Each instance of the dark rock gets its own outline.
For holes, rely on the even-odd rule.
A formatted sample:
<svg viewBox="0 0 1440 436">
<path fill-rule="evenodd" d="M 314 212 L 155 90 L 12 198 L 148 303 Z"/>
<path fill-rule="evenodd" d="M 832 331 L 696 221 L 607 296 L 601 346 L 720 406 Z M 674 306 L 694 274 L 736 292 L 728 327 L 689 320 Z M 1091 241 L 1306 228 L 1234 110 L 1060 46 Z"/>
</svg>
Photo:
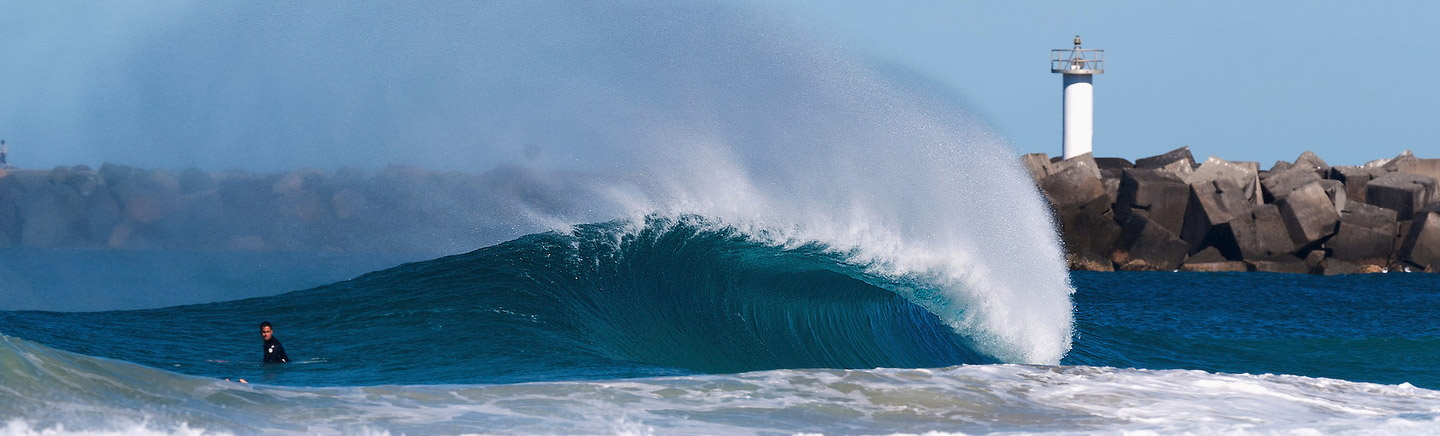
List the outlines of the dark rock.
<svg viewBox="0 0 1440 436">
<path fill-rule="evenodd" d="M 1240 261 L 1222 261 L 1224 262 L 1200 263 L 1186 263 L 1182 264 L 1179 270 L 1189 272 L 1246 272 L 1250 270 L 1250 266 L 1246 262 Z"/>
<path fill-rule="evenodd" d="M 1029 153 L 1021 156 L 1021 163 L 1031 177 L 1033 181 L 1037 182 L 1050 175 L 1050 165 L 1048 157 L 1045 153 Z"/>
<path fill-rule="evenodd" d="M 1395 172 L 1399 170 L 1399 166 L 1416 158 L 1410 150 L 1406 150 L 1393 158 L 1388 159 L 1373 161 L 1364 165 L 1367 167 L 1377 166 L 1382 169 L 1388 172 Z"/>
<path fill-rule="evenodd" d="M 1363 168 L 1368 168 L 1377 169 L 1388 172 L 1391 171 L 1384 169 L 1384 166 L 1393 160 L 1400 157 L 1409 156 L 1413 157 L 1412 151 L 1407 150 L 1393 158 L 1389 158 L 1375 159 L 1359 166 Z"/>
<path fill-rule="evenodd" d="M 17 203 L 23 200 L 25 193 L 16 178 L 10 176 L 8 171 L 0 168 L 0 247 L 6 247 L 18 244 L 20 237 L 20 220 Z"/>
<path fill-rule="evenodd" d="M 1343 183 L 1335 180 L 1320 180 L 1320 184 L 1324 192 L 1336 209 L 1337 213 L 1345 207 L 1348 203 L 1348 196 L 1345 190 Z"/>
<path fill-rule="evenodd" d="M 1215 157 L 1210 157 L 1188 177 L 1187 183 L 1193 184 L 1209 182 L 1224 179 L 1230 180 L 1234 185 L 1241 187 L 1244 199 L 1253 204 L 1258 204 L 1257 198 L 1260 187 L 1260 182 L 1256 168 L 1257 164 L 1252 162 L 1244 163 L 1229 162 Z"/>
<path fill-rule="evenodd" d="M 15 189 L 23 193 L 37 192 L 42 189 L 51 184 L 50 179 L 50 172 L 41 170 L 15 170 L 13 169 L 8 171 L 8 176 L 4 179 L 14 184 Z"/>
<path fill-rule="evenodd" d="M 1180 237 L 1188 243 L 1192 254 L 1206 247 L 1215 247 L 1231 258 L 1239 258 L 1240 254 L 1232 231 L 1229 224 L 1237 214 L 1249 212 L 1254 206 L 1245 198 L 1243 189 L 1237 185 L 1234 178 L 1222 178 L 1209 182 L 1193 183 Z"/>
<path fill-rule="evenodd" d="M 1326 258 L 1326 253 L 1322 250 L 1310 250 L 1303 258 L 1311 274 L 1323 274 L 1323 265 Z"/>
<path fill-rule="evenodd" d="M 1348 222 L 1342 221 L 1335 236 L 1325 242 L 1325 247 L 1330 250 L 1332 259 L 1338 259 L 1357 264 L 1383 266 L 1387 265 L 1392 261 L 1391 257 L 1394 247 L 1395 234 L 1381 231 Z"/>
<path fill-rule="evenodd" d="M 1192 155 L 1188 146 L 1183 146 L 1163 154 L 1139 159 L 1135 161 L 1134 167 L 1137 169 L 1150 169 L 1171 168 L 1173 171 L 1181 166 L 1174 165 L 1177 163 L 1183 163 L 1186 173 L 1195 168 L 1195 160 Z"/>
<path fill-rule="evenodd" d="M 1122 271 L 1172 271 L 1177 269 L 1185 258 L 1189 246 L 1167 229 L 1141 215 L 1132 215 L 1126 221 L 1113 259 Z"/>
<path fill-rule="evenodd" d="M 1355 264 L 1344 260 L 1333 258 L 1326 258 L 1323 268 L 1323 274 L 1329 276 L 1334 275 L 1361 274 L 1380 273 L 1385 271 L 1384 266 Z"/>
<path fill-rule="evenodd" d="M 1261 205 L 1251 208 L 1248 213 L 1237 214 L 1229 224 L 1235 237 L 1241 256 L 1248 260 L 1263 260 L 1283 256 L 1296 250 L 1277 206 L 1273 205 Z"/>
<path fill-rule="evenodd" d="M 1332 257 L 1325 260 L 1321 274 L 1328 276 L 1354 274 L 1360 273 L 1360 265 Z"/>
<path fill-rule="evenodd" d="M 178 203 L 178 183 L 165 172 L 148 173 L 141 171 L 128 171 L 122 170 L 112 172 L 105 177 L 110 192 L 116 199 L 128 220 L 146 224 L 155 223 L 170 213 Z"/>
<path fill-rule="evenodd" d="M 1180 268 L 1181 271 L 1200 272 L 1243 272 L 1248 271 L 1248 265 L 1240 261 L 1233 261 L 1226 259 L 1215 247 L 1208 247 L 1193 255 L 1186 259 Z"/>
<path fill-rule="evenodd" d="M 1291 162 L 1281 161 L 1277 161 L 1269 170 L 1270 173 L 1275 173 L 1282 172 L 1289 169 L 1293 167 L 1293 165 Z"/>
<path fill-rule="evenodd" d="M 1061 235 L 1067 254 L 1067 260 L 1071 270 L 1099 271 L 1113 271 L 1112 253 L 1121 232 L 1121 227 L 1109 219 L 1096 212 L 1088 210 L 1070 210 L 1060 216 Z"/>
<path fill-rule="evenodd" d="M 1366 203 L 1394 210 L 1398 213 L 1397 220 L 1406 221 L 1412 219 L 1415 212 L 1431 203 L 1436 189 L 1436 179 L 1424 176 L 1406 173 L 1388 173 L 1375 178 L 1366 186 Z"/>
<path fill-rule="evenodd" d="M 66 185 L 50 183 L 43 186 L 34 191 L 28 192 L 18 209 L 21 224 L 20 235 L 20 245 L 29 247 L 52 248 L 81 245 L 85 231 L 84 224 L 81 218 L 85 212 L 84 208 L 85 202 L 78 192 Z"/>
<path fill-rule="evenodd" d="M 1440 272 L 1440 205 L 1435 205 L 1421 210 L 1416 214 L 1411 227 L 1398 254 L 1399 259 L 1421 267 L 1427 272 Z"/>
<path fill-rule="evenodd" d="M 1174 174 L 1183 181 L 1188 182 L 1195 168 L 1193 163 L 1182 161 L 1176 161 L 1165 167 L 1156 168 L 1156 170 L 1168 172 Z"/>
<path fill-rule="evenodd" d="M 1335 236 L 1325 242 L 1325 248 L 1331 252 L 1331 258 L 1362 265 L 1370 265 L 1383 268 L 1394 260 L 1393 254 L 1397 249 L 1398 226 L 1395 211 L 1362 203 L 1350 202 L 1340 214 L 1340 225 Z"/>
<path fill-rule="evenodd" d="M 1229 260 L 1217 249 L 1213 247 L 1208 247 L 1188 257 L 1185 261 L 1185 263 L 1205 263 L 1224 262 Z"/>
<path fill-rule="evenodd" d="M 1193 173 L 1195 168 L 1194 164 L 1184 159 L 1172 162 L 1168 165 L 1156 168 L 1141 168 L 1137 167 L 1136 169 L 1151 170 L 1166 172 L 1174 175 L 1189 184 L 1189 180 Z"/>
<path fill-rule="evenodd" d="M 329 200 L 331 196 L 325 184 L 325 175 L 316 169 L 300 169 L 287 174 L 272 185 L 271 190 L 276 196 L 275 207 L 280 216 L 308 224 L 314 224 L 327 220 L 330 216 Z"/>
<path fill-rule="evenodd" d="M 1340 221 L 1350 223 L 1393 235 L 1397 233 L 1397 211 L 1359 202 L 1348 202 L 1341 212 Z"/>
<path fill-rule="evenodd" d="M 182 195 L 177 209 L 182 212 L 169 219 L 171 223 L 171 242 L 186 245 L 208 247 L 225 247 L 228 241 L 226 229 L 217 225 L 222 225 L 230 219 L 223 214 L 224 207 L 217 189 L 212 188 Z"/>
<path fill-rule="evenodd" d="M 1310 247 L 1334 234 L 1336 225 L 1339 221 L 1340 215 L 1318 182 L 1308 184 L 1292 191 L 1276 203 L 1294 245 L 1298 247 Z"/>
<path fill-rule="evenodd" d="M 262 176 L 245 173 L 231 172 L 217 179 L 217 187 L 221 208 L 221 216 L 227 217 L 221 225 L 223 235 L 228 241 L 230 236 L 245 236 L 242 243 L 230 243 L 229 245 L 243 248 L 247 251 L 252 248 L 265 246 L 260 235 L 267 233 L 268 224 L 278 222 L 278 214 L 270 207 L 273 201 L 273 195 L 270 190 L 271 184 Z"/>
<path fill-rule="evenodd" d="M 64 184 L 69 177 L 69 173 L 72 171 L 70 167 L 64 166 L 55 166 L 49 173 L 49 182 L 56 184 Z"/>
<path fill-rule="evenodd" d="M 533 214 L 556 215 L 570 213 L 576 198 L 589 195 L 582 177 L 567 175 L 555 177 L 519 168 L 493 170 L 484 176 L 437 172 L 410 167 L 390 167 L 373 177 L 363 171 L 347 169 L 330 176 L 308 169 L 285 174 L 256 175 L 237 170 L 214 174 L 192 169 L 175 174 L 106 163 L 98 172 L 82 166 L 40 170 L 5 170 L 0 176 L 0 246 L 27 244 L 39 247 L 212 250 L 451 251 L 472 246 L 487 232 L 506 232 L 505 223 L 520 222 Z M 1109 215 L 1109 194 L 1083 205 Z"/>
<path fill-rule="evenodd" d="M 85 228 L 84 239 L 96 245 L 105 245 L 116 226 L 124 222 L 123 212 L 113 195 L 109 194 L 108 189 L 103 189 L 97 192 L 101 195 L 92 195 L 86 199 L 86 212 L 83 218 Z"/>
<path fill-rule="evenodd" d="M 1394 166 L 1396 172 L 1420 175 L 1440 180 L 1440 159 L 1426 159 L 1414 158 L 1397 162 Z"/>
<path fill-rule="evenodd" d="M 202 192 L 216 189 L 216 183 L 214 178 L 210 173 L 193 168 L 189 168 L 181 172 L 178 181 L 181 195 L 190 195 Z"/>
<path fill-rule="evenodd" d="M 97 189 L 101 186 L 102 181 L 98 174 L 85 166 L 65 167 L 61 166 L 53 169 L 50 174 L 51 182 L 53 183 L 65 185 L 70 187 L 83 197 L 88 197 L 94 194 Z"/>
<path fill-rule="evenodd" d="M 1402 249 L 1407 240 L 1409 234 L 1413 226 L 1413 220 L 1407 220 L 1405 221 L 1399 221 L 1397 225 L 1397 233 L 1393 240 L 1392 249 L 1392 253 L 1399 253 Z"/>
<path fill-rule="evenodd" d="M 1348 201 L 1359 202 L 1366 202 L 1366 195 L 1365 197 L 1366 186 L 1375 176 L 1386 174 L 1384 170 L 1376 168 L 1368 168 L 1349 166 L 1331 167 L 1328 178 L 1342 182 L 1344 185 Z"/>
<path fill-rule="evenodd" d="M 1110 157 L 1096 157 L 1095 160 L 1100 169 L 1105 170 L 1109 169 L 1118 170 L 1133 168 L 1136 166 L 1127 159 Z"/>
<path fill-rule="evenodd" d="M 1390 272 L 1403 272 L 1407 273 L 1418 272 L 1425 272 L 1425 269 L 1407 262 L 1396 261 L 1389 266 L 1387 270 Z"/>
<path fill-rule="evenodd" d="M 1269 176 L 1261 181 L 1264 191 L 1265 203 L 1273 203 L 1284 197 L 1297 188 L 1322 180 L 1314 171 L 1304 167 L 1293 167 L 1289 169 L 1278 171 L 1272 171 Z"/>
<path fill-rule="evenodd" d="M 1124 170 L 1115 169 L 1111 170 L 1102 170 L 1102 184 L 1105 188 L 1108 197 L 1113 200 L 1119 198 L 1119 191 Z M 1113 203 L 1106 210 L 1104 214 L 1113 219 Z"/>
<path fill-rule="evenodd" d="M 114 164 L 106 163 L 101 166 L 98 172 L 105 184 L 113 186 L 118 184 L 124 180 L 133 180 L 143 177 L 145 171 L 138 168 Z"/>
<path fill-rule="evenodd" d="M 1073 168 L 1079 168 L 1085 170 L 1094 178 L 1099 179 L 1101 175 L 1100 169 L 1098 164 L 1091 153 L 1086 153 L 1081 155 L 1076 156 L 1053 163 L 1050 168 L 1051 174 L 1058 173 Z"/>
<path fill-rule="evenodd" d="M 1172 234 L 1177 234 L 1182 230 L 1186 207 L 1189 202 L 1190 187 L 1175 174 L 1161 170 L 1149 169 L 1124 170 L 1114 211 L 1117 222 L 1125 222 L 1133 215 L 1141 215 L 1164 227 Z"/>
<path fill-rule="evenodd" d="M 1250 267 L 1250 271 L 1261 272 L 1305 274 L 1311 274 L 1311 267 L 1303 260 L 1292 256 L 1282 256 L 1280 257 L 1263 260 L 1245 260 Z"/>
<path fill-rule="evenodd" d="M 1309 168 L 1319 176 L 1323 177 L 1329 173 L 1331 167 L 1315 154 L 1311 151 L 1305 151 L 1294 161 L 1294 167 L 1300 167 Z"/>
</svg>

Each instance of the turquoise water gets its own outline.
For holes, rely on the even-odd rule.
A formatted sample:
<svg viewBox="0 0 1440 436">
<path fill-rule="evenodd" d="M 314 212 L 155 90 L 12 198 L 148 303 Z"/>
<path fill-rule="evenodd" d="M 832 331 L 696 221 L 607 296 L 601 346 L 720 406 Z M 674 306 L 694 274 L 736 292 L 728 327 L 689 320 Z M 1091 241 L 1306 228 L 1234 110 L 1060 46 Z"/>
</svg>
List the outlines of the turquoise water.
<svg viewBox="0 0 1440 436">
<path fill-rule="evenodd" d="M 1440 281 L 1426 274 L 1395 274 L 1325 277 L 1254 273 L 1075 273 L 1073 347 L 1058 365 L 1017 365 L 981 351 L 984 332 L 928 310 L 935 297 L 917 278 L 883 274 L 819 243 L 790 246 L 765 243 L 733 228 L 693 219 L 653 219 L 639 228 L 618 223 L 582 226 L 572 232 L 537 234 L 465 254 L 402 265 L 333 284 L 274 296 L 143 310 L 87 312 L 0 311 L 0 416 L 17 435 L 49 429 L 174 433 L 196 428 L 225 433 L 779 433 L 1007 432 L 1212 431 L 1268 432 L 1373 430 L 1388 434 L 1437 429 L 1440 380 L 1431 369 L 1440 352 L 1433 315 L 1440 306 Z M 270 320 L 295 364 L 260 366 L 258 320 Z"/>
<path fill-rule="evenodd" d="M 573 234 L 538 234 L 466 254 L 404 265 L 330 285 L 277 296 L 148 310 L 77 313 L 0 312 L 6 334 L 78 352 L 201 376 L 250 378 L 294 386 L 343 386 L 389 384 L 470 384 L 641 377 L 676 374 L 726 373 L 785 368 L 933 367 L 998 361 L 971 349 L 965 337 L 935 315 L 897 293 L 893 279 L 869 275 L 819 246 L 786 249 L 753 242 L 732 230 L 707 230 L 696 224 L 653 223 L 640 233 L 628 233 L 618 225 L 585 226 Z M 257 323 L 270 320 L 292 359 L 306 364 L 282 369 L 258 366 Z"/>
</svg>

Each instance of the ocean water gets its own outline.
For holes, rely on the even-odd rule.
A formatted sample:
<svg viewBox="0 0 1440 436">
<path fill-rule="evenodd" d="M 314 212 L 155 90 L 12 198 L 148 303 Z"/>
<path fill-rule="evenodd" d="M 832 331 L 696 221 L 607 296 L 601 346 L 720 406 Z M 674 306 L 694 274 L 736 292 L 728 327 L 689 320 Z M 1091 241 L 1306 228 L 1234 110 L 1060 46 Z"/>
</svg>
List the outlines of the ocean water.
<svg viewBox="0 0 1440 436">
<path fill-rule="evenodd" d="M 0 249 L 0 310 L 90 311 L 136 309 L 221 301 L 274 294 L 279 291 L 309 288 L 355 277 L 361 274 L 406 262 L 435 258 L 436 254 L 416 253 L 306 253 L 147 251 L 84 249 L 47 249 L 10 247 Z"/>
<path fill-rule="evenodd" d="M 1429 371 L 1436 360 L 1436 278 L 1395 274 L 1332 278 L 1254 274 L 1068 274 L 1047 207 L 1016 160 L 1017 151 L 954 91 L 884 60 L 853 52 L 760 3 L 637 1 L 594 4 L 471 2 L 418 6 L 307 2 L 271 9 L 189 2 L 155 13 L 122 7 L 86 12 L 125 35 L 93 53 L 75 53 L 115 74 L 63 74 L 79 94 L 38 114 L 93 145 L 138 143 L 219 166 L 242 162 L 281 168 L 402 162 L 460 170 L 519 164 L 536 172 L 508 190 L 474 198 L 519 219 L 484 226 L 511 230 L 504 242 L 448 257 L 374 267 L 358 277 L 320 280 L 337 269 L 278 268 L 301 259 L 268 259 L 268 266 L 200 275 L 209 295 L 139 274 L 92 274 L 128 268 L 123 256 L 93 255 L 69 270 L 41 261 L 54 280 L 31 283 L 0 314 L 0 434 L 755 434 L 1438 433 L 1440 385 Z M 25 35 L 34 40 L 73 40 L 71 14 L 39 13 Z M 294 363 L 261 366 L 257 323 L 269 320 Z M 134 114 L 131 101 L 150 101 L 136 118 L 108 124 L 90 122 L 94 114 Z M 90 274 L 115 278 L 104 287 L 68 288 Z M 177 271 L 212 264 L 174 260 Z M 125 301 L 116 292 L 155 297 Z"/>
<path fill-rule="evenodd" d="M 1426 274 L 1390 274 L 1325 277 L 1255 273 L 1073 273 L 1073 347 L 1056 363 L 1011 362 L 989 353 L 983 324 L 966 323 L 965 313 L 983 308 L 954 300 L 922 278 L 820 243 L 783 243 L 707 219 L 691 216 L 578 226 L 572 231 L 535 234 L 461 255 L 409 263 L 325 286 L 259 298 L 141 310 L 86 312 L 0 311 L 0 434 L 455 434 L 478 433 L 573 434 L 877 434 L 1312 433 L 1414 434 L 1440 432 L 1440 378 L 1433 369 L 1440 356 L 1440 333 L 1432 319 L 1440 306 L 1440 281 Z M 294 363 L 268 366 L 259 364 L 258 320 L 270 320 Z"/>
</svg>

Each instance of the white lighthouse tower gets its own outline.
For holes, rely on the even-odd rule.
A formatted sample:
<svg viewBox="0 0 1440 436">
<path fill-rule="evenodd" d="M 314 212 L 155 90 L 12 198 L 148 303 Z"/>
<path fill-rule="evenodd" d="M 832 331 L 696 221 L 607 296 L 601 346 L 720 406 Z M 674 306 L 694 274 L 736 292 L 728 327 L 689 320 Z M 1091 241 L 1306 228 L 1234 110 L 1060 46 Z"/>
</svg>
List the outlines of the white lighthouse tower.
<svg viewBox="0 0 1440 436">
<path fill-rule="evenodd" d="M 1092 152 L 1093 128 L 1093 91 L 1092 76 L 1104 72 L 1104 50 L 1081 49 L 1081 38 L 1077 35 L 1074 39 L 1074 49 L 1052 49 L 1051 69 L 1053 73 L 1062 73 L 1064 94 L 1063 101 L 1063 158 L 1068 159 L 1072 157 Z"/>
</svg>

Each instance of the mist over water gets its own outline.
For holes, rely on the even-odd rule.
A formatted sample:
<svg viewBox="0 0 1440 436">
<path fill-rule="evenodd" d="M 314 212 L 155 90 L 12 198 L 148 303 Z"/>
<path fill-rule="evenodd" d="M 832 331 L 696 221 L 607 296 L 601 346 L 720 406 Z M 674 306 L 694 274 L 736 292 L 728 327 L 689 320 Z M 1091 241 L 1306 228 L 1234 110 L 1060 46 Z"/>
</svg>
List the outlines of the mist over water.
<svg viewBox="0 0 1440 436">
<path fill-rule="evenodd" d="M 884 275 L 914 285 L 912 298 L 964 330 L 986 332 L 977 339 L 984 350 L 1007 362 L 1056 363 L 1070 347 L 1070 286 L 1048 215 L 1009 147 L 974 118 L 951 92 L 894 75 L 783 20 L 781 10 L 718 3 L 623 2 L 619 4 L 463 2 L 413 4 L 281 3 L 254 5 L 198 3 L 80 5 L 60 14 L 52 4 L 0 3 L 0 15 L 34 17 L 4 31 L 0 57 L 33 66 L 0 86 L 0 99 L 27 103 L 0 109 L 0 135 L 11 139 L 11 163 L 33 167 L 108 162 L 144 167 L 277 170 L 407 164 L 436 169 L 480 172 L 505 164 L 531 168 L 550 180 L 579 180 L 562 217 L 537 211 L 512 224 L 518 233 L 652 214 L 696 214 L 783 243 L 821 242 Z M 516 197 L 491 199 L 498 203 L 531 201 L 518 189 Z"/>
<path fill-rule="evenodd" d="M 411 164 L 434 169 L 484 170 L 504 162 L 544 167 L 597 167 L 631 162 L 638 133 L 683 120 L 719 123 L 736 116 L 783 122 L 771 116 L 736 111 L 773 93 L 794 89 L 764 63 L 785 62 L 788 50 L 778 46 L 799 36 L 731 6 L 629 3 L 601 6 L 562 3 L 446 2 L 421 5 L 275 2 L 262 6 L 178 2 L 162 4 L 123 2 L 104 5 L 9 2 L 1 6 L 6 16 L 28 17 L 1 31 L 11 43 L 0 50 L 13 63 L 0 93 L 12 102 L 0 118 L 17 164 L 32 167 L 108 162 L 143 167 L 197 166 L 206 169 L 288 170 L 299 167 L 378 167 L 390 164 Z"/>
</svg>

